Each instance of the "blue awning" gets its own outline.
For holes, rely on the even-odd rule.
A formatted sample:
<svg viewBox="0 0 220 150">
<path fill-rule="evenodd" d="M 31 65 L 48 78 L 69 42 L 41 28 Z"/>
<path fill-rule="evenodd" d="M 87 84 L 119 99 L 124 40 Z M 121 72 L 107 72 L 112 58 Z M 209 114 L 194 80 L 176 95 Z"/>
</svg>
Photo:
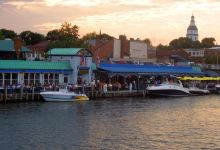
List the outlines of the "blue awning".
<svg viewBox="0 0 220 150">
<path fill-rule="evenodd" d="M 148 73 L 159 74 L 168 74 L 166 73 L 175 74 L 195 74 L 200 75 L 204 74 L 200 70 L 191 68 L 193 67 L 187 66 L 174 66 L 150 65 L 145 65 L 127 64 L 100 64 L 98 68 L 112 73 L 143 73 L 150 74 Z"/>
</svg>

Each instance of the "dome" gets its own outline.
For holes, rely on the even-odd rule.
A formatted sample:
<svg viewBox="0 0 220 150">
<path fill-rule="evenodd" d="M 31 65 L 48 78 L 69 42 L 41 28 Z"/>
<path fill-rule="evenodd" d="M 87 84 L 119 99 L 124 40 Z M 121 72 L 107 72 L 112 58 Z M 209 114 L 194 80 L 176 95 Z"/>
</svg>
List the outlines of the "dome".
<svg viewBox="0 0 220 150">
<path fill-rule="evenodd" d="M 196 26 L 190 26 L 186 29 L 189 30 L 198 30 Z"/>
</svg>

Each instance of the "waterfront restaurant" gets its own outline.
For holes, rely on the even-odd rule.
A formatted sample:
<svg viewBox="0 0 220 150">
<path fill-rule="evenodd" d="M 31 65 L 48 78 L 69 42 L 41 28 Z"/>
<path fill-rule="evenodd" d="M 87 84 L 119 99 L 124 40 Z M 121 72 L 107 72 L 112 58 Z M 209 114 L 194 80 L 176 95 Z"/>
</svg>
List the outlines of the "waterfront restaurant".
<svg viewBox="0 0 220 150">
<path fill-rule="evenodd" d="M 152 77 L 156 78 L 160 78 L 174 76 L 203 76 L 204 74 L 199 67 L 185 66 L 176 66 L 156 65 L 150 65 L 130 64 L 109 64 L 103 63 L 98 66 L 98 78 L 103 82 L 110 82 L 112 83 L 119 82 L 122 84 L 134 81 L 138 84 L 143 84 L 145 80 L 150 78 Z"/>
<path fill-rule="evenodd" d="M 88 50 L 80 48 L 60 48 L 58 49 L 51 49 L 48 53 L 49 57 L 49 61 L 41 61 L 19 60 L 0 60 L 0 86 L 5 86 L 13 84 L 22 84 L 29 85 L 42 84 L 40 85 L 49 84 L 61 84 L 66 83 L 73 84 L 77 83 L 79 78 L 87 83 L 91 83 L 92 73 L 92 54 Z"/>
</svg>

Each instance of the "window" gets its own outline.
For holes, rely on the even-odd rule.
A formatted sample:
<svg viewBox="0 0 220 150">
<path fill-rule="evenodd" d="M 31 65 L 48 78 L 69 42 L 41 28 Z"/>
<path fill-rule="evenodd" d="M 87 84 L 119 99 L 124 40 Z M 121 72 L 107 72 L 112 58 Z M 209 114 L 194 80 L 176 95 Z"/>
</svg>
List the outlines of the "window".
<svg viewBox="0 0 220 150">
<path fill-rule="evenodd" d="M 46 85 L 49 81 L 48 80 L 48 74 L 44 74 L 44 82 Z"/>
<path fill-rule="evenodd" d="M 59 84 L 59 74 L 55 74 L 55 84 Z"/>
<path fill-rule="evenodd" d="M 49 74 L 49 83 L 51 84 L 55 83 L 52 81 L 54 81 L 53 76 L 55 74 Z"/>
<path fill-rule="evenodd" d="M 5 81 L 5 85 L 10 85 L 10 73 L 5 73 L 4 75 Z"/>
<path fill-rule="evenodd" d="M 64 75 L 64 83 L 68 83 L 68 75 Z"/>
<path fill-rule="evenodd" d="M 24 73 L 24 81 L 25 85 L 28 85 L 29 81 L 28 83 L 28 73 Z"/>
<path fill-rule="evenodd" d="M 17 82 L 18 74 L 16 73 L 12 73 L 12 84 L 17 84 Z"/>
<path fill-rule="evenodd" d="M 4 74 L 0 73 L 0 86 L 3 86 L 3 75 Z"/>
<path fill-rule="evenodd" d="M 37 73 L 35 75 L 35 84 L 39 84 L 40 82 L 40 75 L 41 74 Z"/>
</svg>

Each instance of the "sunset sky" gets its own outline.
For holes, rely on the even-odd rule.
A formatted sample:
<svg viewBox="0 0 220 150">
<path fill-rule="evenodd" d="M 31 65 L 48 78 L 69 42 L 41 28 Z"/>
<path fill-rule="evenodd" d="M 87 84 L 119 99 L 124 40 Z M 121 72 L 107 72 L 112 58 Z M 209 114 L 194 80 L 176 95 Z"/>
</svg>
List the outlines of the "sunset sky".
<svg viewBox="0 0 220 150">
<path fill-rule="evenodd" d="M 0 28 L 5 28 L 14 30 L 18 33 L 25 30 L 29 30 L 45 34 L 50 30 L 60 27 L 61 23 L 66 21 L 79 26 L 80 28 L 79 33 L 81 36 L 87 33 L 95 31 L 99 33 L 100 28 L 103 33 L 109 34 L 117 38 L 121 34 L 125 34 L 128 38 L 132 37 L 141 39 L 148 38 L 156 45 L 160 43 L 164 44 L 168 44 L 170 40 L 186 35 L 186 30 L 189 24 L 192 13 L 194 14 L 197 27 L 198 27 L 200 40 L 205 37 L 215 37 L 217 43 L 220 44 L 220 0 L 0 0 Z"/>
</svg>

